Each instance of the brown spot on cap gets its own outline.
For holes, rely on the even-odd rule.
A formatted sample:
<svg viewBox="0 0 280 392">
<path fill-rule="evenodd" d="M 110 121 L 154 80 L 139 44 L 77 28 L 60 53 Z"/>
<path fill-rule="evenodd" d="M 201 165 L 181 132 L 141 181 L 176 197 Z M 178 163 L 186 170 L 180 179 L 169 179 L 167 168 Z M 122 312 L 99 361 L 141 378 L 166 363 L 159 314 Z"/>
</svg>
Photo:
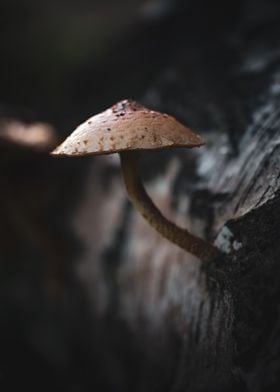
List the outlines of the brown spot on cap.
<svg viewBox="0 0 280 392">
<path fill-rule="evenodd" d="M 180 123 L 173 117 L 167 114 L 151 110 L 132 100 L 123 100 L 114 105 L 110 108 L 92 117 L 82 124 L 59 146 L 51 153 L 55 155 L 88 155 L 107 154 L 125 151 L 138 150 L 163 149 L 177 147 L 185 147 L 189 148 L 199 146 L 205 143 L 203 139 L 189 128 Z M 78 142 L 83 143 L 86 147 L 81 148 Z M 144 138 L 141 136 L 145 134 Z"/>
</svg>

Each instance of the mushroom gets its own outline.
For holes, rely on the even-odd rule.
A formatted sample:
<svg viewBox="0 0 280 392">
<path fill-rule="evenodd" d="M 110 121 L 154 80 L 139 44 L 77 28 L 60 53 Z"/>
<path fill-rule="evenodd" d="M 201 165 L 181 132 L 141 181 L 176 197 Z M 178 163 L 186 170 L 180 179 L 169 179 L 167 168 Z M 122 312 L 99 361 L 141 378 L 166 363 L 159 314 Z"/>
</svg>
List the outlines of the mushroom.
<svg viewBox="0 0 280 392">
<path fill-rule="evenodd" d="M 51 155 L 77 156 L 119 153 L 123 177 L 129 197 L 136 208 L 150 224 L 163 236 L 175 244 L 203 260 L 210 260 L 219 254 L 218 248 L 192 234 L 187 230 L 179 227 L 165 218 L 152 201 L 144 189 L 138 169 L 137 156 L 137 150 L 159 150 L 180 147 L 198 147 L 206 143 L 200 136 L 180 123 L 172 116 L 148 109 L 133 100 L 123 100 L 106 110 L 90 118 L 82 124 L 60 145 L 53 151 Z"/>
<path fill-rule="evenodd" d="M 36 123 L 26 124 L 17 120 L 13 119 L 0 119 L 0 142 L 8 146 L 12 146 L 16 148 L 35 151 L 39 152 L 50 151 L 55 145 L 57 141 L 56 133 L 53 128 L 49 125 L 45 123 Z"/>
<path fill-rule="evenodd" d="M 18 241 L 23 240 L 26 247 L 30 246 L 37 251 L 43 252 L 47 262 L 45 276 L 48 291 L 50 295 L 58 294 L 61 290 L 63 274 L 63 266 L 61 254 L 63 247 L 61 240 L 50 234 L 48 227 L 42 220 L 41 209 L 46 200 L 42 197 L 47 186 L 41 187 L 47 180 L 41 176 L 42 182 L 38 182 L 38 174 L 44 166 L 45 159 L 50 159 L 48 153 L 59 143 L 55 129 L 47 123 L 39 122 L 24 122 L 13 117 L 0 117 L 0 166 L 1 200 L 0 212 L 2 229 L 0 235 L 6 236 L 3 243 L 8 243 L 7 252 L 11 252 L 9 240 Z"/>
</svg>

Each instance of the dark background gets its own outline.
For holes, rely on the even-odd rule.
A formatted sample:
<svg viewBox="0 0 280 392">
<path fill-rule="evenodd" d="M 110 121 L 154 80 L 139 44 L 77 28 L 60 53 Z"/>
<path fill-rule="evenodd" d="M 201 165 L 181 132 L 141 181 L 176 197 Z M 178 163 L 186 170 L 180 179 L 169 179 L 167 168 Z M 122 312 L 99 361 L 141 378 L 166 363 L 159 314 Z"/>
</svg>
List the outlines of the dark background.
<svg viewBox="0 0 280 392">
<path fill-rule="evenodd" d="M 280 386 L 279 319 L 279 168 L 279 146 L 280 44 L 280 3 L 276 0 L 212 1 L 208 0 L 68 0 L 41 2 L 30 0 L 0 0 L 0 116 L 29 122 L 42 121 L 49 123 L 57 130 L 57 144 L 86 118 L 124 98 L 133 98 L 153 108 L 172 114 L 201 133 L 208 141 L 206 149 L 200 151 L 148 154 L 142 162 L 143 176 L 161 208 L 200 235 L 223 246 L 243 245 L 237 256 L 220 260 L 206 274 L 197 262 L 155 234 L 135 212 L 127 200 L 121 180 L 117 158 L 56 159 L 43 152 L 22 149 L 0 142 L 0 390 L 59 391 L 278 391 Z"/>
</svg>

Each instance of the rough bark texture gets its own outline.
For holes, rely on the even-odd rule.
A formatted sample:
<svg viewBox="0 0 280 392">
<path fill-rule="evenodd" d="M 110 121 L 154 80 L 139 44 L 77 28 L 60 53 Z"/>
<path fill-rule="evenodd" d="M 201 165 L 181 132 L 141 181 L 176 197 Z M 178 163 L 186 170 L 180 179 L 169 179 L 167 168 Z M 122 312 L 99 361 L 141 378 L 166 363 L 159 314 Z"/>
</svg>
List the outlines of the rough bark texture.
<svg viewBox="0 0 280 392">
<path fill-rule="evenodd" d="M 230 2 L 222 8 L 215 2 L 194 1 L 177 2 L 162 19 L 143 28 L 117 50 L 122 79 L 110 78 L 103 66 L 95 70 L 96 91 L 100 91 L 98 79 L 104 82 L 102 103 L 118 95 L 117 85 L 123 94 L 130 94 L 133 87 L 144 104 L 174 115 L 203 135 L 209 143 L 198 151 L 178 150 L 173 152 L 149 153 L 142 157 L 142 174 L 153 200 L 170 219 L 215 243 L 228 254 L 205 267 L 197 260 L 159 236 L 132 207 L 127 199 L 116 158 L 61 160 L 34 154 L 1 156 L 1 259 L 0 380 L 1 390 L 14 391 L 20 385 L 26 385 L 30 390 L 105 391 L 252 391 L 257 392 L 280 390 L 280 319 L 279 315 L 280 243 L 279 239 L 280 211 L 280 54 L 280 7 L 276 1 L 249 1 Z M 135 80 L 137 71 L 140 76 L 137 84 Z M 90 104 L 85 95 L 85 107 Z"/>
</svg>

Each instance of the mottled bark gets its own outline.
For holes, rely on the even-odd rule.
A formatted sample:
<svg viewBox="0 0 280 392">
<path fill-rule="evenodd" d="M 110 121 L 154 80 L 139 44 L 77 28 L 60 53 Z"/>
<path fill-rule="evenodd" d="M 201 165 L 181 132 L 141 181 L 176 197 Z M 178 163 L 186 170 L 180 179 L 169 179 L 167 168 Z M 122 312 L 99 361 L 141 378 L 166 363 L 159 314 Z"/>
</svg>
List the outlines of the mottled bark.
<svg viewBox="0 0 280 392">
<path fill-rule="evenodd" d="M 107 101 L 121 93 L 127 95 L 135 91 L 144 104 L 174 115 L 204 136 L 208 144 L 199 150 L 166 152 L 146 154 L 141 163 L 142 174 L 149 193 L 161 211 L 173 221 L 215 244 L 228 254 L 204 268 L 198 260 L 158 235 L 133 208 L 127 199 L 117 157 L 56 160 L 45 155 L 1 156 L 1 219 L 0 384 L 3 390 L 17 390 L 18 385 L 26 385 L 31 390 L 163 391 L 257 391 L 278 390 L 280 385 L 279 312 L 280 245 L 279 236 L 280 214 L 280 111 L 279 6 L 276 1 L 231 2 L 228 9 L 213 7 L 204 1 L 177 2 L 171 11 L 122 42 L 99 69 L 80 79 L 93 77 L 98 97 L 101 83 L 104 108 L 112 103 Z M 118 59 L 117 69 L 121 71 L 119 78 L 107 73 L 113 57 Z M 84 95 L 84 105 L 89 108 L 91 100 Z"/>
</svg>

